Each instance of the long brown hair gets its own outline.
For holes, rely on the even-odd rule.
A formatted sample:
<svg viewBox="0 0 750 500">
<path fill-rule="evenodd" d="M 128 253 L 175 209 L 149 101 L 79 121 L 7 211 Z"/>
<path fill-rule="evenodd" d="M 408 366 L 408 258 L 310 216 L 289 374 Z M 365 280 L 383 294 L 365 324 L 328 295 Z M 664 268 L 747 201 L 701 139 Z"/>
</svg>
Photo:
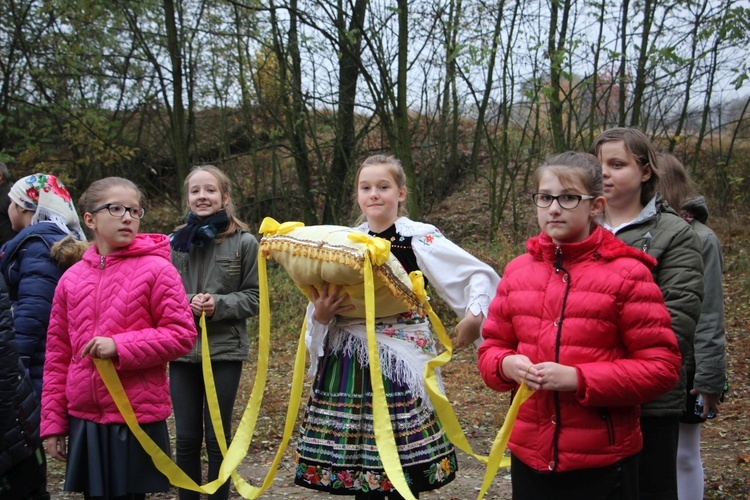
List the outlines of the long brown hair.
<svg viewBox="0 0 750 500">
<path fill-rule="evenodd" d="M 693 182 L 689 177 L 682 163 L 673 155 L 666 153 L 657 153 L 657 157 L 660 164 L 661 174 L 659 180 L 658 191 L 672 208 L 679 213 L 686 202 L 698 196 L 698 192 Z"/>
</svg>

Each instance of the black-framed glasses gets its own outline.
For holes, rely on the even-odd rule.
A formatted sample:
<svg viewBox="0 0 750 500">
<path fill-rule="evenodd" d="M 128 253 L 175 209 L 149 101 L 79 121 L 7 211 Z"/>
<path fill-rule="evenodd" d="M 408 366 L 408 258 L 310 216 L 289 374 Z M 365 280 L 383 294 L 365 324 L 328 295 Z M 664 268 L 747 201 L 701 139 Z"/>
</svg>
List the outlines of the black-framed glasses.
<svg viewBox="0 0 750 500">
<path fill-rule="evenodd" d="M 587 195 L 569 194 L 553 195 L 545 193 L 532 193 L 532 198 L 535 205 L 540 208 L 549 208 L 556 199 L 561 208 L 566 209 L 573 209 L 577 208 L 582 200 L 587 200 L 596 198 L 596 196 Z"/>
<path fill-rule="evenodd" d="M 124 217 L 125 213 L 129 213 L 132 218 L 137 219 L 142 219 L 145 215 L 145 207 L 128 207 L 120 204 L 108 203 L 107 204 L 97 207 L 90 211 L 91 215 L 102 210 L 106 209 L 112 217 Z"/>
</svg>

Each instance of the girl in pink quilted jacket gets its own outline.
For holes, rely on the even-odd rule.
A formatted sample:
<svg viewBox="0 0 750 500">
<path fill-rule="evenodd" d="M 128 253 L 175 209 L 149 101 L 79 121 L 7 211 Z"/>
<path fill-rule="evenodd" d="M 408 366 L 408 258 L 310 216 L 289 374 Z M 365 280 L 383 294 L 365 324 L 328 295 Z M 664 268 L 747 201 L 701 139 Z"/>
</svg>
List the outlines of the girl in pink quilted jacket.
<svg viewBox="0 0 750 500">
<path fill-rule="evenodd" d="M 171 263 L 168 237 L 158 234 L 138 234 L 140 221 L 145 214 L 142 192 L 130 181 L 116 176 L 95 181 L 81 197 L 78 205 L 86 226 L 93 232 L 94 241 L 81 260 L 64 273 L 56 288 L 49 325 L 42 398 L 41 436 L 46 439 L 50 456 L 67 463 L 64 490 L 83 492 L 86 498 L 119 499 L 140 499 L 150 492 L 167 491 L 170 485 L 166 477 L 159 472 L 127 426 L 95 367 L 94 358 L 111 359 L 141 428 L 169 455 L 169 439 L 166 420 L 171 412 L 166 363 L 189 352 L 195 342 L 197 334 L 180 276 Z"/>
<path fill-rule="evenodd" d="M 670 329 L 670 316 L 649 268 L 656 264 L 652 257 L 623 243 L 594 222 L 605 206 L 601 170 L 596 156 L 570 152 L 551 158 L 535 172 L 533 200 L 542 234 L 527 241 L 527 253 L 516 258 L 507 266 L 482 331 L 485 340 L 479 350 L 479 370 L 488 386 L 499 391 L 513 390 L 524 382 L 536 393 L 521 406 L 507 447 L 511 450 L 511 479 L 514 499 L 561 498 L 638 498 L 638 454 L 643 444 L 639 423 L 639 405 L 670 390 L 678 380 L 681 360 L 676 340 Z"/>
</svg>

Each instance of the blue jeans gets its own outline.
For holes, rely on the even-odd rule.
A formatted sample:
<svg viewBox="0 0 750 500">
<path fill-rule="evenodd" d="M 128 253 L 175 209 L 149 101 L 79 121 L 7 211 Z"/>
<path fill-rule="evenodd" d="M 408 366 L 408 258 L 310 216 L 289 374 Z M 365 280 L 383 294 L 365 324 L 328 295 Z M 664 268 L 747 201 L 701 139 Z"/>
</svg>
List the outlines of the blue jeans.
<svg viewBox="0 0 750 500">
<path fill-rule="evenodd" d="M 211 422 L 206 402 L 202 368 L 200 363 L 172 362 L 170 366 L 170 387 L 175 418 L 176 436 L 176 464 L 196 483 L 201 484 L 201 450 L 205 431 L 206 448 L 208 457 L 208 481 L 216 480 L 223 457 Z M 212 361 L 212 368 L 224 433 L 228 444 L 231 436 L 232 413 L 242 371 L 242 361 Z M 223 500 L 228 498 L 230 484 L 228 480 L 214 494 L 209 496 L 210 499 Z M 200 494 L 191 490 L 179 489 L 179 500 L 199 500 Z"/>
</svg>

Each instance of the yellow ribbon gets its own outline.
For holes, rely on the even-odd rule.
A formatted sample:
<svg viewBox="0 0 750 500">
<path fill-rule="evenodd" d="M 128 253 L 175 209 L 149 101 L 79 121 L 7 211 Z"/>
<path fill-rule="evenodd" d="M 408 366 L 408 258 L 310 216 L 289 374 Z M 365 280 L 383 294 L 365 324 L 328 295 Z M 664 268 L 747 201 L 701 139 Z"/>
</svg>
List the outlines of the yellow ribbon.
<svg viewBox="0 0 750 500">
<path fill-rule="evenodd" d="M 278 234 L 285 234 L 290 232 L 295 228 L 304 226 L 304 222 L 294 222 L 292 221 L 279 224 L 276 220 L 270 217 L 265 217 L 259 229 L 259 233 L 265 236 L 270 236 Z"/>
<path fill-rule="evenodd" d="M 144 449 L 151 457 L 158 470 L 168 478 L 171 484 L 178 487 L 209 494 L 213 493 L 226 481 L 220 478 L 200 487 L 178 467 L 171 459 L 141 428 L 137 421 L 131 405 L 111 360 L 107 359 L 94 358 L 95 365 L 110 394 L 129 428 Z"/>
<path fill-rule="evenodd" d="M 449 440 L 458 448 L 485 464 L 488 462 L 488 457 L 474 452 L 446 395 L 440 390 L 437 378 L 436 369 L 446 364 L 451 359 L 453 351 L 452 343 L 440 319 L 431 307 L 424 285 L 424 279 L 421 271 L 414 271 L 409 274 L 414 292 L 423 304 L 425 311 L 428 315 L 434 331 L 446 350 L 428 362 L 426 367 L 424 376 L 427 392 Z"/>
<path fill-rule="evenodd" d="M 371 261 L 374 265 L 381 266 L 387 262 L 390 255 L 391 242 L 387 240 L 379 237 L 372 237 L 367 234 L 357 231 L 349 234 L 348 238 L 355 242 L 362 243 L 365 245 Z"/>
<path fill-rule="evenodd" d="M 158 470 L 163 473 L 173 486 L 211 495 L 231 476 L 240 495 L 244 498 L 257 498 L 271 486 L 294 428 L 298 414 L 302 395 L 305 362 L 304 323 L 299 338 L 291 393 L 282 440 L 274 460 L 260 488 L 251 486 L 239 477 L 236 470 L 245 457 L 252 439 L 266 383 L 270 341 L 270 311 L 267 286 L 267 271 L 265 261 L 259 254 L 260 308 L 260 323 L 258 363 L 253 389 L 231 445 L 226 449 L 209 358 L 204 350 L 202 362 L 205 371 L 208 360 L 208 368 L 203 377 L 207 379 L 207 398 L 213 426 L 225 457 L 220 467 L 217 479 L 201 486 L 188 477 L 153 441 L 140 427 L 114 366 L 110 360 L 94 359 L 95 364 L 109 392 L 131 431 L 144 449 L 151 457 Z M 200 323 L 204 345 L 208 345 L 205 318 L 202 316 Z"/>
<path fill-rule="evenodd" d="M 376 444 L 381 461 L 387 477 L 402 497 L 409 500 L 416 500 L 409 487 L 404 475 L 394 436 L 390 414 L 386 400 L 375 330 L 374 278 L 369 254 L 365 254 L 364 280 L 365 292 L 366 326 L 370 367 L 370 375 L 373 394 L 373 421 Z"/>
<path fill-rule="evenodd" d="M 482 485 L 476 500 L 481 500 L 485 495 L 495 476 L 499 467 L 510 468 L 510 458 L 504 456 L 508 441 L 518 413 L 520 406 L 533 395 L 535 391 L 531 390 L 524 382 L 514 396 L 513 401 L 506 415 L 504 422 L 495 439 L 492 445 Z"/>
</svg>

